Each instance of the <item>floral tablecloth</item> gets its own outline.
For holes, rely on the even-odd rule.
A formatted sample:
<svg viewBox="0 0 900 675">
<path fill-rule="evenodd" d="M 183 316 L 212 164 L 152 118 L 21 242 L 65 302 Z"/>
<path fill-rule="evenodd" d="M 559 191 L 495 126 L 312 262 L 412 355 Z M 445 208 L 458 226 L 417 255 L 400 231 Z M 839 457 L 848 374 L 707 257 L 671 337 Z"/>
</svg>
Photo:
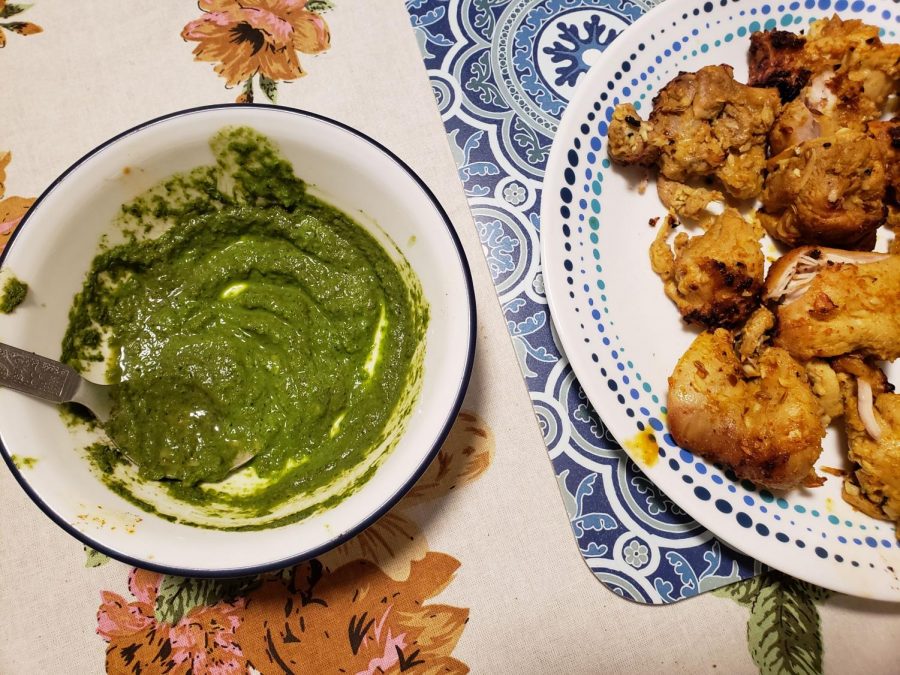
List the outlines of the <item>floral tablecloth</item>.
<svg viewBox="0 0 900 675">
<path fill-rule="evenodd" d="M 395 509 L 359 537 L 319 558 L 279 572 L 229 581 L 190 580 L 133 569 L 88 551 L 45 518 L 5 470 L 0 473 L 0 617 L 0 673 L 461 672 L 817 672 L 896 673 L 900 609 L 831 594 L 773 572 L 663 608 L 631 603 L 600 585 L 579 554 L 506 326 L 403 0 L 171 0 L 167 2 L 98 0 L 87 3 L 41 0 L 28 4 L 0 0 L 0 239 L 3 244 L 37 195 L 76 158 L 116 133 L 162 113 L 209 103 L 275 101 L 333 117 L 377 138 L 413 167 L 443 202 L 462 239 L 474 273 L 479 312 L 476 364 L 464 408 L 435 463 Z M 630 559 L 642 565 L 642 550 L 633 550 Z"/>
</svg>

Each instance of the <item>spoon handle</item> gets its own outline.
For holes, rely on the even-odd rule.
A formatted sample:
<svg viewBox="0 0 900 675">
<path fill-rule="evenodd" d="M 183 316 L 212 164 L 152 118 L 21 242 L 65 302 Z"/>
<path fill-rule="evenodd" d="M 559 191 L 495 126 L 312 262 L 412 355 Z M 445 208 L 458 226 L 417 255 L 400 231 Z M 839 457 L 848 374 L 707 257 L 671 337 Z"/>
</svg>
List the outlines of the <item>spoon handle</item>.
<svg viewBox="0 0 900 675">
<path fill-rule="evenodd" d="M 81 378 L 73 368 L 58 362 L 12 346 L 0 343 L 0 385 L 23 392 L 30 395 L 58 403 L 70 401 L 78 388 Z"/>
</svg>

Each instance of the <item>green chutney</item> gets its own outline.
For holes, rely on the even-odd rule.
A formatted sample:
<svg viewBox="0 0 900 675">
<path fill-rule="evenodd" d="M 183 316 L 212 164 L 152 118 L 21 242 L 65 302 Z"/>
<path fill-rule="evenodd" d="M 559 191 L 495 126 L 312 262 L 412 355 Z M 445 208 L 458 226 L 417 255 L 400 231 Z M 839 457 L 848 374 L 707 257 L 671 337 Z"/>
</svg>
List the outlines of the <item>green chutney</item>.
<svg viewBox="0 0 900 675">
<path fill-rule="evenodd" d="M 7 314 L 11 313 L 25 300 L 28 290 L 28 285 L 14 277 L 9 277 L 3 288 L 2 296 L 0 296 L 0 312 Z"/>
<path fill-rule="evenodd" d="M 358 464 L 389 435 L 406 390 L 421 376 L 421 357 L 428 312 L 415 276 L 407 266 L 394 260 L 371 234 L 344 213 L 312 196 L 269 140 L 249 128 L 227 128 L 210 141 L 217 164 L 174 176 L 123 207 L 119 223 L 126 235 L 124 243 L 107 247 L 95 257 L 81 292 L 75 298 L 63 344 L 62 360 L 83 371 L 94 361 L 107 361 L 108 380 L 114 384 L 112 416 L 104 428 L 145 480 L 161 481 L 175 499 L 201 505 L 212 499 L 248 517 L 268 513 L 289 498 L 327 486 Z M 247 465 L 264 487 L 230 493 L 210 491 L 205 484 L 227 478 L 233 464 L 246 455 L 255 456 Z M 117 456 L 90 454 L 104 475 L 110 476 Z M 111 478 L 111 485 L 126 493 L 125 485 Z"/>
</svg>

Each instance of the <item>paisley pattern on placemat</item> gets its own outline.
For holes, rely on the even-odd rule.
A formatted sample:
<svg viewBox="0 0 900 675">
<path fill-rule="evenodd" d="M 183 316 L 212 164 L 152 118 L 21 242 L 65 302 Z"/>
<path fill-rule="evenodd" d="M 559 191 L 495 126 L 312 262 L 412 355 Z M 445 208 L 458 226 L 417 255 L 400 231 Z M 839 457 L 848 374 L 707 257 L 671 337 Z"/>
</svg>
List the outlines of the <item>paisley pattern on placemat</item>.
<svg viewBox="0 0 900 675">
<path fill-rule="evenodd" d="M 639 602 L 670 603 L 756 574 L 761 565 L 725 547 L 660 492 L 622 451 L 580 388 L 556 341 L 549 316 L 539 258 L 541 180 L 558 122 L 578 82 L 605 48 L 657 0 L 406 0 L 408 8 L 488 264 L 581 553 L 596 576 L 617 593 Z"/>
</svg>

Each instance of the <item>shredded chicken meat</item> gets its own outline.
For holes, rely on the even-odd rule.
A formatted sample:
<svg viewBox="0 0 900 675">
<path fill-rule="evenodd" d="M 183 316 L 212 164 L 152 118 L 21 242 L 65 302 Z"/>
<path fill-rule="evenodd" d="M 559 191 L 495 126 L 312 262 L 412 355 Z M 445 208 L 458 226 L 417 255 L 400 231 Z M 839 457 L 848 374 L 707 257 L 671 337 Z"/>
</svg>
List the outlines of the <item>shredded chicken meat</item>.
<svg viewBox="0 0 900 675">
<path fill-rule="evenodd" d="M 887 360 L 900 357 L 900 256 L 883 253 L 862 253 L 815 247 L 805 247 L 791 252 L 777 261 L 768 272 L 766 284 L 766 299 L 778 302 L 776 312 L 778 327 L 773 344 L 784 348 L 801 360 L 839 356 L 856 352 Z"/>
<path fill-rule="evenodd" d="M 858 357 L 844 357 L 835 362 L 836 369 L 840 372 L 841 388 L 844 400 L 846 430 L 849 444 L 849 456 L 854 468 L 844 480 L 843 498 L 856 508 L 872 517 L 895 522 L 898 539 L 900 536 L 900 395 L 893 393 L 893 388 L 887 381 L 882 371 L 873 364 Z"/>
</svg>

